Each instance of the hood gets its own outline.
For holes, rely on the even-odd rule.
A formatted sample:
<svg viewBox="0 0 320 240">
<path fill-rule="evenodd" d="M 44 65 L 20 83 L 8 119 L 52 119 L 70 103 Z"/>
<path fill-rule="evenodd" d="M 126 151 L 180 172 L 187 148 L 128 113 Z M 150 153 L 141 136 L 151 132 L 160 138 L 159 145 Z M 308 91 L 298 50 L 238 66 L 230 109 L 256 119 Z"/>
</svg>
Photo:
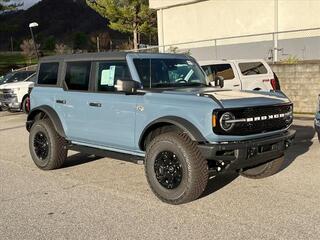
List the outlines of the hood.
<svg viewBox="0 0 320 240">
<path fill-rule="evenodd" d="M 290 103 L 290 101 L 283 93 L 279 92 L 271 92 L 249 91 L 217 91 L 213 92 L 205 93 L 205 95 L 212 97 L 219 101 L 224 108 L 230 108 L 249 107 L 256 106 L 275 105 L 287 103 Z"/>
<path fill-rule="evenodd" d="M 247 107 L 258 106 L 275 105 L 287 103 L 290 103 L 290 101 L 284 93 L 280 92 L 274 92 L 252 91 L 226 90 L 221 89 L 209 88 L 190 88 L 188 89 L 176 89 L 172 91 L 165 91 L 162 93 L 171 94 L 196 95 L 204 97 L 209 97 L 220 104 L 223 108 L 234 108 Z"/>
<path fill-rule="evenodd" d="M 12 83 L 8 83 L 1 85 L 0 84 L 0 89 L 7 89 L 22 88 L 27 88 L 34 85 L 34 83 L 30 81 L 26 81 L 24 82 L 18 82 Z"/>
</svg>

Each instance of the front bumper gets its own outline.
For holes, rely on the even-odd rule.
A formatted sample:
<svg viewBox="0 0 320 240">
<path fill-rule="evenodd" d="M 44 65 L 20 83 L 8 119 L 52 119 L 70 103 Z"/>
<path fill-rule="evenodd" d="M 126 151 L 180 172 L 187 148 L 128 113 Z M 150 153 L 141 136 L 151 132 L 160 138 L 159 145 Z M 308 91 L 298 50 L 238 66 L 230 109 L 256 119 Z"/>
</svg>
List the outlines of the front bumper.
<svg viewBox="0 0 320 240">
<path fill-rule="evenodd" d="M 21 106 L 20 105 L 16 96 L 11 96 L 13 97 L 0 98 L 0 107 L 3 107 L 11 109 L 20 109 Z"/>
<path fill-rule="evenodd" d="M 250 140 L 246 141 L 232 142 L 227 142 L 212 144 L 202 144 L 198 145 L 199 148 L 203 156 L 204 157 L 209 160 L 214 160 L 220 163 L 223 163 L 223 165 L 230 170 L 248 169 L 268 162 L 280 157 L 284 155 L 284 151 L 291 145 L 293 140 L 295 136 L 295 130 L 287 130 L 286 132 L 272 136 L 263 138 Z"/>
</svg>

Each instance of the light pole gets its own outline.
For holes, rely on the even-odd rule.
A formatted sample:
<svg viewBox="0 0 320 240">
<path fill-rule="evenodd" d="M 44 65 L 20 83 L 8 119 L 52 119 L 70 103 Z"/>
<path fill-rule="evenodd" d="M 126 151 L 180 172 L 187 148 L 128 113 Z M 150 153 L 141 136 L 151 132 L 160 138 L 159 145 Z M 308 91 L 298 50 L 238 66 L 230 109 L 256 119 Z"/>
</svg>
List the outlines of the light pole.
<svg viewBox="0 0 320 240">
<path fill-rule="evenodd" d="M 38 60 L 39 58 L 38 52 L 36 44 L 34 37 L 33 31 L 32 28 L 40 26 L 37 24 L 39 23 L 33 22 L 29 24 L 29 28 L 30 28 L 31 35 L 33 42 L 37 58 Z"/>
</svg>

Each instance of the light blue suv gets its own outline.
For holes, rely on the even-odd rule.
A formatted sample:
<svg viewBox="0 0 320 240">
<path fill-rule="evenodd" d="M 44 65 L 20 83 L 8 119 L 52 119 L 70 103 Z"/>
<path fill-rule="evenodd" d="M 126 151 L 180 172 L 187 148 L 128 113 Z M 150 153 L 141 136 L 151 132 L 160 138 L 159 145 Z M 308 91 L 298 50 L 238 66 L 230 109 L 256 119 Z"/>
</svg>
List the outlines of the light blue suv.
<svg viewBox="0 0 320 240">
<path fill-rule="evenodd" d="M 237 171 L 245 177 L 254 178 L 266 177 L 278 172 L 283 161 L 284 153 L 294 139 L 295 131 L 288 129 L 292 123 L 292 104 L 285 95 L 280 92 L 261 93 L 257 92 L 221 90 L 223 79 L 215 79 L 215 83 L 209 83 L 204 73 L 194 59 L 190 56 L 174 54 L 122 53 L 96 53 L 91 54 L 56 56 L 41 59 L 37 73 L 37 82 L 31 93 L 31 108 L 26 125 L 29 132 L 29 145 L 31 156 L 38 167 L 45 170 L 59 168 L 65 161 L 68 149 L 102 156 L 110 151 L 133 155 L 144 158 L 145 172 L 149 184 L 155 195 L 163 201 L 172 204 L 186 203 L 199 197 L 206 187 L 209 178 L 225 171 Z"/>
<path fill-rule="evenodd" d="M 315 118 L 315 129 L 318 135 L 319 143 L 320 141 L 320 94 L 318 97 L 318 106 Z"/>
</svg>

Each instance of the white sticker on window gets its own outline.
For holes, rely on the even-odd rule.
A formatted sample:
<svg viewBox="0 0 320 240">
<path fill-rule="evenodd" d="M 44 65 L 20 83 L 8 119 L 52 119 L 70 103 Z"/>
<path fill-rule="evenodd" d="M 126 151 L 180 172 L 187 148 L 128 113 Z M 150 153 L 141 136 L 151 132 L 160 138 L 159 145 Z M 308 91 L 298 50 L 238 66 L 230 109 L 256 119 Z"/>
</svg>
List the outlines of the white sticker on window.
<svg viewBox="0 0 320 240">
<path fill-rule="evenodd" d="M 114 86 L 115 69 L 115 66 L 110 66 L 110 68 L 102 71 L 100 85 Z"/>
</svg>

